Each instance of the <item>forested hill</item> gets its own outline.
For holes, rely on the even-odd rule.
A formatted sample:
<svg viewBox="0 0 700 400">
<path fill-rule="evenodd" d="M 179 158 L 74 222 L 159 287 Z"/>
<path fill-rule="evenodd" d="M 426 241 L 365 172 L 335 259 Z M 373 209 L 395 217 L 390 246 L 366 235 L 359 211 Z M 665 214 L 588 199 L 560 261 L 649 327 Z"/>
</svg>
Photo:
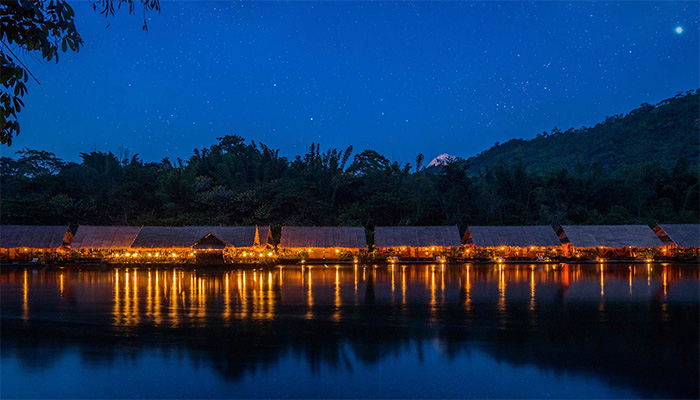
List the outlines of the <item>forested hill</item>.
<svg viewBox="0 0 700 400">
<path fill-rule="evenodd" d="M 501 144 L 497 143 L 491 148 L 468 160 L 470 164 L 470 173 L 475 175 L 499 164 L 512 164 L 521 162 L 524 167 L 539 172 L 554 172 L 563 169 L 573 170 L 581 168 L 587 170 L 597 164 L 600 168 L 613 175 L 617 175 L 626 169 L 646 162 L 653 161 L 665 167 L 671 167 L 680 156 L 684 156 L 691 166 L 698 166 L 700 157 L 700 92 L 696 90 L 677 95 L 656 105 L 644 104 L 625 115 L 608 116 L 605 121 L 594 126 L 564 131 L 555 128 L 549 133 L 545 132 L 530 140 L 513 139 Z"/>
</svg>

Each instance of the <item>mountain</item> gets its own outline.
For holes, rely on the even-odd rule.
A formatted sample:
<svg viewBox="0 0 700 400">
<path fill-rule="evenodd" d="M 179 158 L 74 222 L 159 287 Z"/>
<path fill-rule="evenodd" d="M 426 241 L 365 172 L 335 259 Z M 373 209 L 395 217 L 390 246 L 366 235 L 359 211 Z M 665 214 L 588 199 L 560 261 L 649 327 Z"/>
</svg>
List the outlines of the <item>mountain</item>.
<svg viewBox="0 0 700 400">
<path fill-rule="evenodd" d="M 437 167 L 446 165 L 455 160 L 455 157 L 451 156 L 447 153 L 443 153 L 434 158 L 428 165 L 427 168 L 433 167 Z"/>
<path fill-rule="evenodd" d="M 595 165 L 614 175 L 629 167 L 652 161 L 666 167 L 672 166 L 680 156 L 685 157 L 691 166 L 698 166 L 700 161 L 700 90 L 683 93 L 654 105 L 644 104 L 625 115 L 619 115 L 608 117 L 602 122 L 592 127 L 572 128 L 563 132 L 557 128 L 548 133 L 544 132 L 529 140 L 513 139 L 501 144 L 497 143 L 489 149 L 467 160 L 471 174 L 477 174 L 502 163 L 509 164 L 521 162 L 526 168 L 542 172 L 549 172 L 575 168 L 588 169 Z"/>
</svg>

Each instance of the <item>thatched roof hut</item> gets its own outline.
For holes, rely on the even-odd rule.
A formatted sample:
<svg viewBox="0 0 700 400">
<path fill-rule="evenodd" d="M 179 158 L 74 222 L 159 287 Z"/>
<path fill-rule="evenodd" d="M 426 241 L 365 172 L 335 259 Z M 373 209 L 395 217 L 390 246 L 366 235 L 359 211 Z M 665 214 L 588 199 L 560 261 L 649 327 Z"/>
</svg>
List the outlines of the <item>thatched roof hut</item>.
<svg viewBox="0 0 700 400">
<path fill-rule="evenodd" d="M 678 247 L 683 248 L 700 248 L 700 224 L 660 224 L 653 230 L 664 243 L 670 244 L 674 244 Z"/>
<path fill-rule="evenodd" d="M 260 227 L 254 226 L 236 226 L 234 227 L 211 227 L 210 235 L 218 239 L 228 247 L 244 248 L 260 245 L 264 246 L 271 243 L 272 239 L 269 226 Z"/>
<path fill-rule="evenodd" d="M 141 230 L 141 226 L 98 226 L 80 225 L 78 229 L 71 245 L 72 249 L 116 249 L 129 248 L 132 244 Z"/>
<path fill-rule="evenodd" d="M 558 232 L 559 237 L 564 244 L 570 244 L 578 248 L 592 248 L 597 247 L 616 248 L 629 247 L 638 248 L 661 247 L 665 244 L 658 238 L 652 229 L 645 225 L 589 225 L 585 226 L 563 225 Z"/>
<path fill-rule="evenodd" d="M 206 248 L 245 247 L 268 244 L 271 237 L 269 227 L 257 227 L 253 226 L 241 227 L 196 226 L 178 227 L 150 227 L 146 226 L 141 229 L 131 247 L 136 248 L 190 248 L 201 242 L 206 238 Z"/>
<path fill-rule="evenodd" d="M 377 248 L 421 247 L 459 247 L 461 243 L 459 232 L 457 226 L 412 226 L 390 227 L 379 227 L 375 227 L 374 241 Z"/>
<path fill-rule="evenodd" d="M 541 226 L 470 226 L 465 233 L 463 242 L 466 244 L 472 244 L 476 247 L 481 247 L 485 248 L 506 246 L 507 247 L 560 247 L 561 243 L 557 235 L 550 225 L 543 225 Z"/>
<path fill-rule="evenodd" d="M 363 249 L 367 247 L 365 232 L 364 227 L 313 227 L 291 226 L 282 226 L 280 241 L 279 247 L 284 248 L 334 248 L 357 249 Z"/>
<path fill-rule="evenodd" d="M 67 226 L 43 226 L 21 225 L 4 225 L 0 227 L 0 248 L 21 248 L 44 249 L 57 249 L 69 245 L 73 237 Z"/>
</svg>

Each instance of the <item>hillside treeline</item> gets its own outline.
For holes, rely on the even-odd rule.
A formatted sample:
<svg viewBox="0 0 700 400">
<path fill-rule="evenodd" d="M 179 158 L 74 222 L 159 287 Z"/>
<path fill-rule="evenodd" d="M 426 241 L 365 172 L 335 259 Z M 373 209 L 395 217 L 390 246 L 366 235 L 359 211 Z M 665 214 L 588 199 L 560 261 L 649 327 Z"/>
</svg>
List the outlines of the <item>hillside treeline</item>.
<svg viewBox="0 0 700 400">
<path fill-rule="evenodd" d="M 81 162 L 64 162 L 49 152 L 25 149 L 18 152 L 17 159 L 1 157 L 1 224 L 212 225 L 286 224 L 309 225 L 422 225 L 457 224 L 463 229 L 468 225 L 564 224 L 697 223 L 700 197 L 698 167 L 682 156 L 669 163 L 661 163 L 653 157 L 617 171 L 614 175 L 597 165 L 565 168 L 545 174 L 520 162 L 486 167 L 476 176 L 468 173 L 469 163 L 462 160 L 437 168 L 421 168 L 422 156 L 413 164 L 401 165 L 370 149 L 353 155 L 352 148 L 322 150 L 314 143 L 305 154 L 289 159 L 263 144 L 245 141 L 240 136 L 226 136 L 209 148 L 196 150 L 189 160 L 145 162 L 136 157 L 121 157 L 103 152 L 81 153 Z"/>
<path fill-rule="evenodd" d="M 571 128 L 564 131 L 555 127 L 549 132 L 542 132 L 531 140 L 513 139 L 495 145 L 477 156 L 470 158 L 470 173 L 476 174 L 484 171 L 486 167 L 494 167 L 501 163 L 521 162 L 529 167 L 542 172 L 555 172 L 565 168 L 597 168 L 613 174 L 624 171 L 629 166 L 651 160 L 665 168 L 672 168 L 678 157 L 683 156 L 692 164 L 697 165 L 700 159 L 700 92 L 695 90 L 683 93 L 654 105 L 644 104 L 626 114 L 609 116 L 602 122 L 591 127 Z"/>
</svg>

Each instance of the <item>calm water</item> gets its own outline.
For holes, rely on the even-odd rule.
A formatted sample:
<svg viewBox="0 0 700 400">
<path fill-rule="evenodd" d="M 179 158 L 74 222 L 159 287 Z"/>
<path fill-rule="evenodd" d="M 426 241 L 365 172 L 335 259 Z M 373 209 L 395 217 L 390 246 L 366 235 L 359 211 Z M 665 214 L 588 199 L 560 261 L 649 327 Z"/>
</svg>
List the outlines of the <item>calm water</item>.
<svg viewBox="0 0 700 400">
<path fill-rule="evenodd" d="M 184 270 L 163 268 L 106 270 L 48 269 L 0 270 L 2 320 L 0 397 L 125 398 L 317 397 L 472 398 L 580 398 L 699 397 L 699 266 L 658 265 L 574 266 L 411 266 L 401 267 L 289 267 L 260 270 Z"/>
</svg>

